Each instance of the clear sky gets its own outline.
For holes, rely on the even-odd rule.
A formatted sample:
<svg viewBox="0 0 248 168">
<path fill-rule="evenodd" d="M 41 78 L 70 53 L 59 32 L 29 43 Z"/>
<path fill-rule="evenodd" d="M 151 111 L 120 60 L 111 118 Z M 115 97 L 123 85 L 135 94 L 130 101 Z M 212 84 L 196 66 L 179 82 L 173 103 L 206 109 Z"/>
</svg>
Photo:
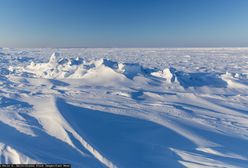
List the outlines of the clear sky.
<svg viewBox="0 0 248 168">
<path fill-rule="evenodd" d="M 241 47 L 248 46 L 248 0 L 0 0 L 0 46 L 5 47 Z"/>
</svg>

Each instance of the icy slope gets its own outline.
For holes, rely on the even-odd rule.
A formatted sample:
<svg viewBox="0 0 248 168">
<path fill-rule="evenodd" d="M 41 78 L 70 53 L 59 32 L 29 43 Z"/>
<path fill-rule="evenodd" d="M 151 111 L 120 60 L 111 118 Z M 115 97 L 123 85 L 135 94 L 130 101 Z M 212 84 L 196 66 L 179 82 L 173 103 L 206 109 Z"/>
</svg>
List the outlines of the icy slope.
<svg viewBox="0 0 248 168">
<path fill-rule="evenodd" d="M 36 52 L 32 51 L 33 57 L 18 56 L 19 51 L 3 49 L 3 60 L 9 64 L 2 63 L 0 84 L 0 132 L 0 163 L 70 163 L 75 167 L 198 167 L 246 167 L 248 163 L 248 96 L 248 80 L 245 70 L 234 72 L 225 71 L 224 67 L 221 71 L 195 71 L 187 72 L 177 67 L 169 66 L 161 68 L 148 68 L 143 65 L 135 63 L 127 63 L 120 61 L 112 61 L 108 59 L 99 59 L 67 58 L 55 52 L 48 60 L 38 60 L 35 56 Z M 22 55 L 28 54 L 23 51 Z"/>
</svg>

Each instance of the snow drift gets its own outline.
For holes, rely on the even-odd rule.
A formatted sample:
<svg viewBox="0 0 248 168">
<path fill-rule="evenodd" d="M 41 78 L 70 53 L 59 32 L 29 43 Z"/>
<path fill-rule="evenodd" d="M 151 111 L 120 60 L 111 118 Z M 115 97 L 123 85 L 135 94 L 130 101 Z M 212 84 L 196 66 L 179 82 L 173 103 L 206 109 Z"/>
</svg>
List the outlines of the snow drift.
<svg viewBox="0 0 248 168">
<path fill-rule="evenodd" d="M 47 63 L 37 63 L 31 62 L 31 64 L 25 67 L 21 67 L 17 68 L 12 67 L 8 68 L 13 71 L 14 70 L 19 70 L 20 72 L 33 74 L 35 78 L 36 77 L 55 79 L 71 78 L 78 79 L 85 78 L 96 75 L 100 76 L 108 74 L 115 76 L 125 76 L 128 78 L 132 78 L 140 74 L 145 74 L 143 67 L 137 64 L 124 64 L 115 62 L 105 59 L 101 59 L 93 61 L 88 61 L 88 62 L 83 59 L 78 57 L 76 59 L 70 58 L 72 59 L 64 58 L 58 59 L 59 55 L 58 53 L 53 53 Z"/>
<path fill-rule="evenodd" d="M 173 52 L 177 55 L 182 55 L 183 63 L 176 67 L 178 57 L 170 57 L 171 51 L 164 59 L 169 62 L 174 59 L 174 64 L 157 68 L 152 68 L 136 62 L 126 63 L 122 60 L 115 60 L 94 58 L 88 53 L 88 59 L 80 57 L 65 58 L 63 54 L 55 53 L 49 58 L 42 54 L 51 52 L 48 48 L 33 51 L 3 49 L 5 56 L 1 59 L 0 88 L 0 132 L 0 163 L 71 163 L 73 167 L 81 168 L 86 167 L 176 167 L 215 167 L 246 167 L 248 163 L 248 116 L 247 112 L 248 92 L 248 82 L 244 64 L 239 72 L 226 72 L 225 64 L 219 64 L 220 71 L 208 67 L 204 59 L 200 61 L 192 54 L 197 51 L 199 55 L 212 51 L 214 49 L 202 50 L 186 50 L 178 49 Z M 138 49 L 134 51 L 137 55 L 141 52 L 153 54 L 155 59 L 151 59 L 146 63 L 161 63 L 160 54 L 168 51 L 164 49 Z M 217 51 L 225 54 L 229 52 L 240 52 L 233 49 L 225 50 Z M 194 66 L 196 67 L 189 71 L 183 68 Z M 122 49 L 122 53 L 127 53 L 129 49 Z M 40 57 L 35 57 L 39 50 L 41 52 Z M 134 61 L 138 59 L 132 55 Z M 120 52 L 117 50 L 116 58 Z M 68 50 L 72 52 L 78 49 Z M 116 52 L 112 48 L 110 52 Z M 220 56 L 219 61 L 224 59 Z"/>
<path fill-rule="evenodd" d="M 120 63 L 112 61 L 107 59 L 103 59 L 87 61 L 80 57 L 74 58 L 59 58 L 59 53 L 54 52 L 47 63 L 37 63 L 31 62 L 30 65 L 23 67 L 9 67 L 8 70 L 15 74 L 18 73 L 24 76 L 28 74 L 33 77 L 52 79 L 92 79 L 96 78 L 101 79 L 107 78 L 110 83 L 112 79 L 123 80 L 128 79 L 132 80 L 136 77 L 141 76 L 147 78 L 156 77 L 161 78 L 165 80 L 167 84 L 178 83 L 185 88 L 193 86 L 194 87 L 208 86 L 219 87 L 226 87 L 227 83 L 224 78 L 221 77 L 222 74 L 208 73 L 189 73 L 178 71 L 174 68 L 170 67 L 163 70 L 160 70 L 156 68 L 145 68 L 138 64 L 124 63 Z"/>
</svg>

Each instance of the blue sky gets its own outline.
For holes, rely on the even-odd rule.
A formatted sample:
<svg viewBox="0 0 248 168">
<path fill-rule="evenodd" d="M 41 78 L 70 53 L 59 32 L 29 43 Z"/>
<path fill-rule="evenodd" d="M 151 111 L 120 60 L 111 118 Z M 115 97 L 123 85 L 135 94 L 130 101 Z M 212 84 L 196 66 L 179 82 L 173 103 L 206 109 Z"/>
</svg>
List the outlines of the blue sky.
<svg viewBox="0 0 248 168">
<path fill-rule="evenodd" d="M 240 47 L 248 46 L 248 0 L 0 0 L 0 46 L 7 47 Z"/>
</svg>

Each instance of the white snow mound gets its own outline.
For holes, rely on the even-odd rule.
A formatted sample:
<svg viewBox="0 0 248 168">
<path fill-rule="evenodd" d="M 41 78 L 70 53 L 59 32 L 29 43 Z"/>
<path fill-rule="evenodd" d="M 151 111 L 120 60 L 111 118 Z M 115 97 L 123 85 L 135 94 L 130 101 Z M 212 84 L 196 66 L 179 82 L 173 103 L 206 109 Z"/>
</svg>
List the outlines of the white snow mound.
<svg viewBox="0 0 248 168">
<path fill-rule="evenodd" d="M 91 61 L 87 61 L 79 57 L 75 58 L 60 58 L 59 60 L 60 54 L 58 53 L 53 53 L 47 63 L 37 63 L 31 62 L 31 64 L 25 67 L 9 67 L 9 70 L 13 72 L 22 74 L 26 73 L 31 74 L 35 77 L 53 79 L 57 79 L 70 78 L 79 79 L 84 78 L 104 76 L 108 75 L 117 76 L 123 77 L 124 76 L 130 79 L 134 78 L 134 77 L 142 74 L 145 75 L 146 73 L 141 65 L 137 64 L 120 63 L 111 61 L 106 59 L 100 59 Z"/>
<path fill-rule="evenodd" d="M 202 87 L 225 88 L 229 87 L 231 88 L 236 87 L 234 88 L 246 87 L 247 83 L 243 83 L 235 82 L 237 77 L 240 82 L 241 77 L 244 78 L 244 75 L 238 75 L 238 74 L 230 76 L 230 74 L 220 74 L 212 72 L 207 72 L 187 73 L 182 71 L 178 71 L 172 67 L 161 70 L 154 68 L 146 68 L 136 63 L 120 63 L 116 62 L 106 59 L 102 59 L 92 60 L 88 61 L 84 59 L 79 57 L 75 58 L 60 58 L 60 54 L 55 52 L 51 56 L 48 62 L 44 63 L 36 63 L 32 62 L 28 65 L 23 67 L 9 67 L 5 73 L 6 74 L 12 73 L 13 74 L 19 74 L 22 76 L 29 76 L 38 78 L 55 79 L 87 79 L 88 81 L 104 83 L 112 83 L 115 81 L 127 81 L 132 80 L 137 77 L 142 77 L 148 80 L 153 80 L 154 78 L 158 78 L 166 84 L 170 85 L 175 84 L 183 88 L 198 87 Z"/>
<path fill-rule="evenodd" d="M 170 83 L 175 82 L 176 80 L 175 71 L 177 71 L 173 68 L 166 68 L 166 69 L 159 71 L 151 73 L 153 76 L 160 77 L 166 79 L 167 82 Z"/>
</svg>

